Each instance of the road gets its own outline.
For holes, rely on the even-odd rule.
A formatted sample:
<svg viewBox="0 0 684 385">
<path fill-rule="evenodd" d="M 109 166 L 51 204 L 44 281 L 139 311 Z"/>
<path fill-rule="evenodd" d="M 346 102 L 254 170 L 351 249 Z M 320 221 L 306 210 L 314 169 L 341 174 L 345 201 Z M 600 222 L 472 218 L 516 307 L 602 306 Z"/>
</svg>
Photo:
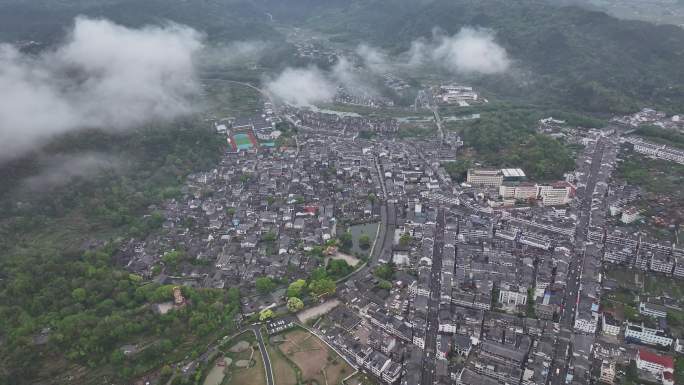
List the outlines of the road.
<svg viewBox="0 0 684 385">
<path fill-rule="evenodd" d="M 444 131 L 442 125 L 442 121 L 438 111 L 438 107 L 436 106 L 431 106 L 431 109 L 433 113 L 438 130 L 440 134 L 440 138 L 442 143 L 444 142 L 444 136 L 445 138 Z"/>
<path fill-rule="evenodd" d="M 381 221 L 378 236 L 367 264 L 362 268 L 353 273 L 353 274 L 349 279 L 353 277 L 363 277 L 371 269 L 378 264 L 381 256 L 386 255 L 391 255 L 390 251 L 393 243 L 394 234 L 396 227 L 396 209 L 394 203 L 389 202 L 381 206 Z"/>
<path fill-rule="evenodd" d="M 578 219 L 576 224 L 574 256 L 570 262 L 566 284 L 565 296 L 563 300 L 564 307 L 561 313 L 559 322 L 561 329 L 558 335 L 559 343 L 555 346 L 556 350 L 551 372 L 550 381 L 553 385 L 564 384 L 569 364 L 568 357 L 572 348 L 571 341 L 574 328 L 574 319 L 580 292 L 580 282 L 585 254 L 585 244 L 587 237 L 593 196 L 605 151 L 605 139 L 599 138 L 591 158 L 591 166 L 587 176 L 585 189 L 579 197 L 580 203 L 578 210 Z"/>
<path fill-rule="evenodd" d="M 266 375 L 267 385 L 274 385 L 274 381 L 272 369 L 269 356 L 268 357 L 268 352 L 265 346 L 261 332 L 260 325 L 252 325 L 252 331 L 255 333 L 263 361 Z"/>
<path fill-rule="evenodd" d="M 430 292 L 430 296 L 428 301 L 427 324 L 425 343 L 425 348 L 423 360 L 422 384 L 434 384 L 434 378 L 436 355 L 436 345 L 439 323 L 438 318 L 440 298 L 441 284 L 442 257 L 444 242 L 445 219 L 446 211 L 441 207 L 438 212 L 433 250 L 433 255 L 431 271 Z"/>
</svg>

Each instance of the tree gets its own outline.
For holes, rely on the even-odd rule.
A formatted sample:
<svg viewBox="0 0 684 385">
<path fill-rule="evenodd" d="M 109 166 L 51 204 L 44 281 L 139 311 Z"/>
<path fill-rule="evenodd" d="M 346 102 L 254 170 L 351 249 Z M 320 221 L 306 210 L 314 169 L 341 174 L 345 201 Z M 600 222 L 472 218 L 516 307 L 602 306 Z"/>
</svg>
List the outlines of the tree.
<svg viewBox="0 0 684 385">
<path fill-rule="evenodd" d="M 181 250 L 175 250 L 164 253 L 164 254 L 161 259 L 166 265 L 172 268 L 175 268 L 182 259 L 184 256 L 184 252 Z"/>
<path fill-rule="evenodd" d="M 304 308 L 304 304 L 302 300 L 296 297 L 290 297 L 287 302 L 287 307 L 290 312 L 294 313 Z"/>
<path fill-rule="evenodd" d="M 387 290 L 391 289 L 392 285 L 392 283 L 388 281 L 384 280 L 380 280 L 377 285 L 378 287 L 378 288 Z"/>
<path fill-rule="evenodd" d="M 325 269 L 321 267 L 318 268 L 314 269 L 311 274 L 309 280 L 310 282 L 313 281 L 329 277 Z"/>
<path fill-rule="evenodd" d="M 125 359 L 125 355 L 124 354 L 120 349 L 115 349 L 110 355 L 110 362 L 113 363 L 118 364 L 122 363 Z"/>
<path fill-rule="evenodd" d="M 267 277 L 260 277 L 256 279 L 255 285 L 257 290 L 262 294 L 267 294 L 271 292 L 275 289 L 276 285 L 272 280 L 271 278 Z"/>
<path fill-rule="evenodd" d="M 461 159 L 451 162 L 447 162 L 442 164 L 442 165 L 453 180 L 457 182 L 463 182 L 466 178 L 467 169 L 472 166 L 470 160 L 459 160 Z"/>
<path fill-rule="evenodd" d="M 324 278 L 312 281 L 309 285 L 309 290 L 314 296 L 319 297 L 325 295 L 334 294 L 336 288 L 336 284 L 332 279 L 328 278 Z"/>
<path fill-rule="evenodd" d="M 625 369 L 624 383 L 627 384 L 637 384 L 639 380 L 638 369 L 636 365 L 636 361 L 633 360 L 629 362 L 629 363 Z"/>
<path fill-rule="evenodd" d="M 72 291 L 72 297 L 75 301 L 80 302 L 84 302 L 87 296 L 87 294 L 84 288 L 77 288 Z"/>
<path fill-rule="evenodd" d="M 342 233 L 341 233 L 339 237 L 340 245 L 341 250 L 346 251 L 350 250 L 352 248 L 353 244 L 353 237 L 351 233 L 352 232 L 346 231 Z"/>
<path fill-rule="evenodd" d="M 412 238 L 410 234 L 407 232 L 406 231 L 400 238 L 400 239 L 399 243 L 401 247 L 406 247 L 409 245 Z"/>
<path fill-rule="evenodd" d="M 227 298 L 230 302 L 234 304 L 238 304 L 240 299 L 240 294 L 239 289 L 235 287 L 231 287 L 228 291 L 227 294 Z"/>
<path fill-rule="evenodd" d="M 264 235 L 261 240 L 264 242 L 270 243 L 275 242 L 276 238 L 277 240 L 277 236 L 274 232 L 270 231 Z"/>
<path fill-rule="evenodd" d="M 329 262 L 326 270 L 329 275 L 336 278 L 340 278 L 347 275 L 353 271 L 353 267 L 350 266 L 345 260 L 341 259 L 334 259 Z"/>
<path fill-rule="evenodd" d="M 165 380 L 168 380 L 173 374 L 173 369 L 168 365 L 164 365 L 161 370 L 160 373 L 161 378 Z"/>
<path fill-rule="evenodd" d="M 680 384 L 684 383 L 684 361 L 681 357 L 677 357 L 675 360 L 675 368 L 674 372 L 675 378 L 675 383 Z"/>
<path fill-rule="evenodd" d="M 306 288 L 306 281 L 302 279 L 298 279 L 290 284 L 287 290 L 287 296 L 290 297 L 301 297 L 303 293 L 303 292 Z"/>
<path fill-rule="evenodd" d="M 365 234 L 362 234 L 359 238 L 359 247 L 363 249 L 369 249 L 371 246 L 371 241 L 369 235 Z"/>
<path fill-rule="evenodd" d="M 394 270 L 392 265 L 388 263 L 380 265 L 375 269 L 374 273 L 377 277 L 385 280 L 390 281 L 392 280 L 394 274 Z"/>
<path fill-rule="evenodd" d="M 273 311 L 270 309 L 265 309 L 259 312 L 259 319 L 260 321 L 264 321 L 273 317 L 274 315 Z"/>
</svg>

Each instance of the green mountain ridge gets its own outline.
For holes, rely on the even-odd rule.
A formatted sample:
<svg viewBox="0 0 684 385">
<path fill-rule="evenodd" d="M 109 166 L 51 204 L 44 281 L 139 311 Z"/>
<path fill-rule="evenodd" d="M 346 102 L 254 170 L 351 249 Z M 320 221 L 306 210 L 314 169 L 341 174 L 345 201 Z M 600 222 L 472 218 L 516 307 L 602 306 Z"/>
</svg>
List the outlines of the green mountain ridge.
<svg viewBox="0 0 684 385">
<path fill-rule="evenodd" d="M 498 41 L 521 67 L 532 72 L 534 80 L 530 86 L 513 85 L 509 82 L 483 80 L 484 84 L 503 94 L 529 96 L 535 102 L 551 101 L 574 109 L 599 113 L 628 112 L 649 105 L 674 111 L 684 105 L 684 68 L 681 64 L 684 59 L 684 29 L 667 25 L 657 26 L 646 22 L 620 20 L 601 12 L 591 11 L 577 7 L 556 7 L 540 2 L 511 2 L 495 0 L 476 1 L 466 0 L 436 1 L 411 3 L 402 1 L 380 2 L 376 1 L 356 2 L 346 9 L 332 9 L 309 19 L 311 25 L 327 32 L 339 34 L 349 41 L 365 40 L 396 53 L 407 50 L 414 39 L 430 37 L 434 28 L 439 28 L 452 35 L 465 26 L 488 28 L 494 31 Z"/>
</svg>

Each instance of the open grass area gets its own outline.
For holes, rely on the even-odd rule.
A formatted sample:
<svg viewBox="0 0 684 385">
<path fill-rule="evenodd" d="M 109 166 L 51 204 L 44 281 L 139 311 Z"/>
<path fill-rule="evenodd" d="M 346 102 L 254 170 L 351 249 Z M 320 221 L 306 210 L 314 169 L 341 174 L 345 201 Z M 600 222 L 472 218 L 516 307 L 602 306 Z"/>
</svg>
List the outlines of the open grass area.
<svg viewBox="0 0 684 385">
<path fill-rule="evenodd" d="M 623 160 L 619 165 L 614 176 L 617 181 L 640 187 L 642 191 L 641 198 L 633 204 L 641 210 L 643 220 L 631 225 L 646 233 L 650 237 L 660 242 L 673 242 L 677 239 L 674 230 L 684 219 L 684 190 L 680 187 L 684 181 L 684 166 L 673 162 L 649 158 L 628 150 L 623 152 Z"/>
<path fill-rule="evenodd" d="M 629 184 L 640 186 L 650 193 L 657 194 L 666 194 L 671 195 L 676 199 L 684 199 L 684 192 L 681 188 L 681 185 L 684 180 L 684 165 L 666 161 L 653 159 L 643 156 L 633 152 L 629 152 L 623 158 L 616 171 L 616 176 Z"/>
<path fill-rule="evenodd" d="M 644 287 L 646 294 L 653 296 L 663 296 L 680 300 L 684 297 L 684 281 L 660 275 L 649 274 L 644 277 Z"/>
<path fill-rule="evenodd" d="M 303 329 L 294 329 L 282 335 L 283 341 L 278 344 L 279 351 L 298 368 L 299 382 L 304 384 L 333 385 L 341 384 L 342 380 L 353 373 L 353 368 L 350 366 L 339 356 L 316 336 Z M 289 385 L 280 383 L 276 385 Z"/>
<path fill-rule="evenodd" d="M 262 110 L 262 96 L 255 90 L 246 86 L 234 83 L 222 81 L 213 81 L 204 86 L 206 108 L 208 112 L 218 119 L 232 117 L 253 115 Z"/>
</svg>

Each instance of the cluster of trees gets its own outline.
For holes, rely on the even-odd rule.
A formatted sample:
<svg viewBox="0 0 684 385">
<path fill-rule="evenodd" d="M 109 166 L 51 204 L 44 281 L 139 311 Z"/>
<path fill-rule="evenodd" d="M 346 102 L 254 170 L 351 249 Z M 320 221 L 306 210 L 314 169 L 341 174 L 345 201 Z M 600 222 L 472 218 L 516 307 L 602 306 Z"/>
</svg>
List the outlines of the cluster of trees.
<svg viewBox="0 0 684 385">
<path fill-rule="evenodd" d="M 150 303 L 172 300 L 171 287 L 143 283 L 141 277 L 129 274 L 115 267 L 116 242 L 110 242 L 94 251 L 83 252 L 81 248 L 103 244 L 94 240 L 134 236 L 141 237 L 161 227 L 163 216 L 157 212 L 149 213 L 149 206 L 167 198 L 177 196 L 186 175 L 191 172 L 214 167 L 225 145 L 203 121 L 186 120 L 163 126 L 152 126 L 125 133 L 87 131 L 58 138 L 44 150 L 44 156 L 31 155 L 0 167 L 0 207 L 0 333 L 4 341 L 0 349 L 0 384 L 7 378 L 13 383 L 30 383 L 49 374 L 35 369 L 78 363 L 109 377 L 130 378 L 174 359 L 182 359 L 192 348 L 187 341 L 208 338 L 212 332 L 233 327 L 233 318 L 239 308 L 239 294 L 234 288 L 229 291 L 182 289 L 189 305 L 162 315 L 153 313 Z M 28 193 L 22 189 L 24 179 L 39 174 L 52 154 L 79 154 L 85 152 L 106 152 L 125 162 L 125 167 L 86 178 L 77 178 L 47 190 Z M 179 250 L 166 253 L 162 262 L 171 268 L 187 261 L 184 251 Z M 140 353 L 124 357 L 120 349 L 123 344 L 143 342 Z M 34 345 L 34 339 L 43 330 L 47 331 L 48 344 Z"/>
<path fill-rule="evenodd" d="M 539 180 L 560 179 L 564 173 L 574 168 L 574 158 L 572 152 L 566 145 L 555 139 L 535 132 L 534 128 L 537 124 L 538 114 L 531 114 L 529 110 L 523 109 L 505 109 L 484 114 L 479 119 L 462 123 L 459 129 L 465 143 L 471 148 L 476 151 L 479 159 L 492 166 L 503 167 L 522 167 L 531 178 Z M 464 159 L 444 164 L 448 173 L 458 181 L 464 180 L 466 172 L 472 165 L 470 160 Z"/>
<path fill-rule="evenodd" d="M 467 159 L 458 159 L 451 162 L 446 162 L 442 164 L 445 169 L 453 181 L 459 183 L 465 181 L 467 176 L 467 170 L 472 167 L 472 162 Z"/>
<path fill-rule="evenodd" d="M 44 158 L 33 154 L 11 163 L 0 166 L 0 177 L 4 182 L 0 188 L 0 215 L 12 225 L 19 223 L 23 218 L 69 218 L 74 222 L 85 221 L 93 226 L 115 228 L 132 236 L 140 236 L 161 226 L 163 219 L 158 213 L 146 218 L 148 207 L 164 199 L 178 196 L 185 176 L 195 170 L 212 168 L 217 163 L 225 145 L 204 122 L 197 120 L 178 121 L 168 126 L 152 126 L 120 135 L 98 131 L 89 131 L 70 134 L 55 140 L 46 150 L 47 154 L 74 155 L 90 151 L 106 151 L 114 157 L 125 160 L 127 166 L 86 178 L 75 178 L 61 185 L 42 191 L 28 192 L 22 188 L 24 179 L 39 174 L 46 165 Z M 14 203 L 20 200 L 24 202 L 20 207 Z M 39 219 L 38 225 L 47 221 Z M 46 230 L 37 226 L 41 232 Z"/>
<path fill-rule="evenodd" d="M 287 305 L 288 310 L 292 312 L 296 312 L 304 308 L 304 304 L 303 298 L 307 296 L 318 298 L 327 295 L 335 294 L 336 286 L 335 278 L 329 275 L 328 270 L 321 268 L 314 270 L 308 280 L 300 279 L 294 281 L 288 286 L 286 294 L 288 298 Z"/>
<path fill-rule="evenodd" d="M 345 231 L 340 234 L 339 233 L 338 240 L 339 240 L 338 245 L 340 249 L 344 252 L 349 253 L 351 250 L 353 246 L 353 237 L 351 232 L 349 231 Z"/>
<path fill-rule="evenodd" d="M 359 240 L 359 247 L 362 249 L 366 250 L 370 249 L 371 245 L 371 239 L 369 235 L 364 233 L 365 234 L 360 235 Z"/>
<path fill-rule="evenodd" d="M 326 268 L 326 272 L 328 276 L 336 280 L 346 276 L 351 273 L 355 268 L 351 266 L 345 260 L 341 259 L 333 259 L 329 261 L 329 262 Z"/>
<path fill-rule="evenodd" d="M 234 288 L 227 290 L 181 288 L 188 304 L 160 315 L 153 308 L 156 303 L 173 301 L 173 286 L 142 282 L 140 277 L 112 267 L 110 261 L 116 245 L 110 245 L 103 249 L 76 255 L 57 255 L 29 254 L 7 257 L 0 262 L 3 273 L 13 278 L 0 283 L 0 333 L 7 338 L 0 349 L 3 360 L 3 373 L 11 379 L 23 379 L 13 383 L 28 382 L 42 374 L 34 368 L 43 357 L 55 354 L 63 355 L 69 362 L 75 362 L 90 368 L 111 369 L 109 374 L 127 379 L 185 355 L 189 348 L 182 345 L 190 339 L 207 338 L 213 333 L 231 330 L 234 326 L 233 320 L 239 309 L 239 291 Z M 132 356 L 124 356 L 120 348 L 125 344 L 139 344 L 140 351 Z M 49 337 L 47 345 L 34 345 L 34 339 L 43 329 Z"/>
<path fill-rule="evenodd" d="M 376 277 L 389 281 L 393 279 L 395 270 L 394 265 L 391 263 L 384 263 L 386 264 L 382 264 L 375 268 L 374 273 Z"/>
<path fill-rule="evenodd" d="M 627 183 L 631 185 L 639 186 L 649 193 L 660 194 L 667 194 L 680 198 L 684 196 L 681 187 L 681 181 L 684 176 L 684 166 L 676 163 L 654 159 L 650 159 L 635 153 L 625 156 L 617 169 L 615 175 Z"/>
<path fill-rule="evenodd" d="M 412 236 L 407 232 L 406 232 L 402 234 L 399 241 L 399 245 L 402 247 L 407 247 L 410 245 L 412 238 Z"/>
<path fill-rule="evenodd" d="M 302 300 L 300 298 L 296 297 L 289 297 L 287 303 L 287 307 L 288 311 L 295 313 L 304 308 L 304 304 Z"/>
<path fill-rule="evenodd" d="M 276 284 L 271 278 L 267 277 L 260 277 L 256 279 L 255 284 L 257 291 L 262 294 L 266 294 L 270 293 L 275 289 L 277 285 Z"/>
<path fill-rule="evenodd" d="M 377 285 L 379 288 L 389 290 L 392 286 L 391 282 L 394 276 L 395 270 L 395 266 L 391 263 L 385 263 L 380 265 L 374 269 L 373 273 L 379 280 Z"/>
<path fill-rule="evenodd" d="M 305 292 L 307 286 L 307 282 L 306 281 L 302 279 L 298 279 L 290 284 L 287 290 L 287 294 L 288 298 L 295 297 L 301 298 L 302 296 Z"/>
</svg>

